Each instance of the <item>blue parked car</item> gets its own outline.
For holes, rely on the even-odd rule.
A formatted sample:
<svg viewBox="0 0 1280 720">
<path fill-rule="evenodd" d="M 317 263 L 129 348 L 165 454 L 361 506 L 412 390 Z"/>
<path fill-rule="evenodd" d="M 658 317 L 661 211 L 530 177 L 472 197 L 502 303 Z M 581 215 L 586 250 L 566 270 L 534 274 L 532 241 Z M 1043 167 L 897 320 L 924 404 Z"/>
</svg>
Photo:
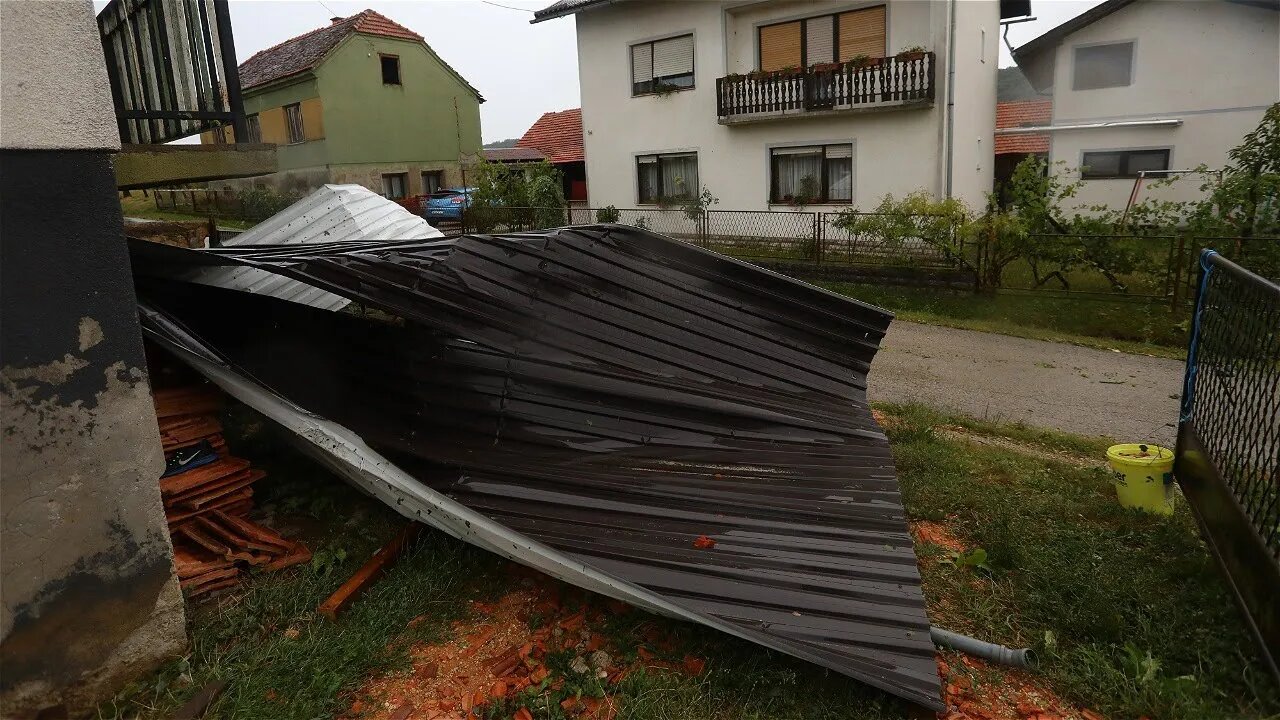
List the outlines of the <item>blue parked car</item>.
<svg viewBox="0 0 1280 720">
<path fill-rule="evenodd" d="M 433 226 L 446 221 L 461 222 L 463 211 L 470 205 L 470 195 L 476 188 L 450 188 L 441 190 L 428 196 L 423 202 L 422 211 L 427 222 Z"/>
</svg>

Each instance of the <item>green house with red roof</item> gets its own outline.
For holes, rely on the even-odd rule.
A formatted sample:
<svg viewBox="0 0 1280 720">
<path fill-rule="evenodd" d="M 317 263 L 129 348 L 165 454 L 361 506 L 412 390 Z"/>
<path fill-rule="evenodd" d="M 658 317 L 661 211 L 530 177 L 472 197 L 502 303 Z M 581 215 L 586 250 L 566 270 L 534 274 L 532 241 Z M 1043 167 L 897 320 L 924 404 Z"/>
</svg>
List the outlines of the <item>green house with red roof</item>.
<svg viewBox="0 0 1280 720">
<path fill-rule="evenodd" d="M 270 185 L 283 192 L 304 192 L 325 183 L 357 183 L 393 199 L 463 184 L 463 167 L 482 158 L 479 104 L 485 99 L 417 33 L 370 9 L 260 51 L 240 64 L 239 70 L 250 141 L 277 144 L 278 173 L 250 180 L 228 181 L 226 185 Z M 204 144 L 232 141 L 230 128 L 202 135 Z"/>
</svg>

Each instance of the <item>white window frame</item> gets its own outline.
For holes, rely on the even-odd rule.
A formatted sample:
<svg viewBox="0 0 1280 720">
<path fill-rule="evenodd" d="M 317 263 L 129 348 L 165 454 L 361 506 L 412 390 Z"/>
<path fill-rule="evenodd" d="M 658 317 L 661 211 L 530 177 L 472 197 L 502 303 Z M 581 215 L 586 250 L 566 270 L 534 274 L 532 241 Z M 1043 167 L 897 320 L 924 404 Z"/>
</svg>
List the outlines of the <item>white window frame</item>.
<svg viewBox="0 0 1280 720">
<path fill-rule="evenodd" d="M 697 39 L 695 31 L 689 30 L 668 35 L 631 42 L 627 46 L 627 60 L 631 85 L 631 97 L 641 97 L 657 94 L 656 84 L 665 78 L 676 77 L 684 77 L 685 74 L 657 77 L 653 77 L 654 49 L 655 44 L 665 41 L 688 37 L 691 45 L 690 60 L 689 84 L 670 86 L 676 91 L 692 90 L 696 88 L 697 57 Z M 637 81 L 635 70 L 635 54 L 636 48 L 649 46 L 650 79 L 646 81 Z M 650 82 L 650 89 L 637 91 L 637 82 Z"/>
<path fill-rule="evenodd" d="M 1071 46 L 1070 65 L 1071 80 L 1070 87 L 1073 92 L 1082 92 L 1127 87 L 1131 87 L 1134 83 L 1136 72 L 1138 43 L 1136 38 L 1130 38 L 1079 44 Z M 1077 87 L 1078 54 L 1080 50 L 1109 46 L 1122 45 L 1130 45 L 1130 52 L 1129 71 L 1127 81 L 1123 84 L 1084 88 Z"/>
</svg>

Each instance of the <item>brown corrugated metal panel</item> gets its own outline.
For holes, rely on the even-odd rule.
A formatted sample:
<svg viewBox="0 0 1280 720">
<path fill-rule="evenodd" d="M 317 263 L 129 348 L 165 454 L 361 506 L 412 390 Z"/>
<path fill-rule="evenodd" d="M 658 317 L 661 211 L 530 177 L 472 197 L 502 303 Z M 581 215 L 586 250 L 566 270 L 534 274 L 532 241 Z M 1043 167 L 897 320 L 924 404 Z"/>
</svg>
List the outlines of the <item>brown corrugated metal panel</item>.
<svg viewBox="0 0 1280 720">
<path fill-rule="evenodd" d="M 401 326 L 213 288 L 145 286 L 142 293 L 251 376 L 301 407 L 347 426 L 423 482 L 509 528 L 619 580 L 659 594 L 692 616 L 932 708 L 941 709 L 929 624 L 888 443 L 866 405 L 866 374 L 891 317 L 886 311 L 652 233 L 618 226 L 593 226 L 536 233 L 411 243 L 364 243 L 193 251 L 134 243 L 137 274 L 165 276 L 164 257 L 194 263 L 229 258 L 302 280 L 405 319 Z M 694 542 L 703 535 L 715 542 L 709 549 Z"/>
<path fill-rule="evenodd" d="M 841 62 L 846 62 L 860 55 L 871 57 L 883 57 L 886 53 L 886 6 L 879 6 L 839 14 L 839 49 Z"/>
<path fill-rule="evenodd" d="M 771 71 L 791 67 L 798 67 L 802 65 L 802 23 L 798 21 L 768 26 L 759 28 L 760 70 Z"/>
</svg>

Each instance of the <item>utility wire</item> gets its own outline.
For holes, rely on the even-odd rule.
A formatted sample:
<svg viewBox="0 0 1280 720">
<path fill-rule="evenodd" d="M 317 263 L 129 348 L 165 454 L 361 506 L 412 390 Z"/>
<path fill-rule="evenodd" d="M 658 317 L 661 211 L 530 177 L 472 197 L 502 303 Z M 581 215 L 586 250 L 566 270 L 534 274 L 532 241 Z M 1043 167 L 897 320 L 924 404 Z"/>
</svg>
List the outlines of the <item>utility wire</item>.
<svg viewBox="0 0 1280 720">
<path fill-rule="evenodd" d="M 533 13 L 533 10 L 505 5 L 487 0 L 481 0 L 482 3 L 501 8 L 523 12 Z"/>
</svg>

